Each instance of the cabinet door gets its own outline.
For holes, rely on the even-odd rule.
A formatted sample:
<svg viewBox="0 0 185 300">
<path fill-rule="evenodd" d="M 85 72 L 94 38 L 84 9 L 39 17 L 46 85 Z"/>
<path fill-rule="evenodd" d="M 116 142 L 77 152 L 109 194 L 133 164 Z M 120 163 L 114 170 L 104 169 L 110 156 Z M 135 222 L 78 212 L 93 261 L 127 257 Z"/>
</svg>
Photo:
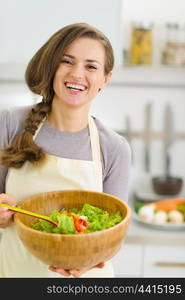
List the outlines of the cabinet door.
<svg viewBox="0 0 185 300">
<path fill-rule="evenodd" d="M 144 253 L 144 277 L 185 277 L 185 247 L 181 246 L 145 246 Z"/>
<path fill-rule="evenodd" d="M 115 277 L 141 277 L 142 269 L 142 268 L 143 246 L 139 245 L 133 245 L 123 244 L 121 248 L 117 254 L 111 261 L 113 264 L 115 273 Z"/>
</svg>

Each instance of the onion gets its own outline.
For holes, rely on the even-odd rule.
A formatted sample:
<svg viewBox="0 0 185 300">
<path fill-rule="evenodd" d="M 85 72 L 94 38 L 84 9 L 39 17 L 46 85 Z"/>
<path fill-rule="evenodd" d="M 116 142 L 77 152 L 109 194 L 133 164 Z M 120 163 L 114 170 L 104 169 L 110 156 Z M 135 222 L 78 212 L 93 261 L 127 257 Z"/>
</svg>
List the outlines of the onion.
<svg viewBox="0 0 185 300">
<path fill-rule="evenodd" d="M 168 218 L 169 222 L 177 224 L 180 224 L 184 222 L 184 218 L 182 213 L 176 210 L 173 210 L 168 213 Z"/>
<path fill-rule="evenodd" d="M 142 219 L 146 221 L 151 222 L 154 216 L 155 205 L 151 204 L 147 204 L 149 205 L 145 205 L 140 208 L 138 212 L 138 214 Z"/>
<path fill-rule="evenodd" d="M 168 216 L 166 212 L 162 211 L 158 211 L 154 214 L 153 219 L 153 223 L 158 224 L 163 224 L 167 222 Z"/>
</svg>

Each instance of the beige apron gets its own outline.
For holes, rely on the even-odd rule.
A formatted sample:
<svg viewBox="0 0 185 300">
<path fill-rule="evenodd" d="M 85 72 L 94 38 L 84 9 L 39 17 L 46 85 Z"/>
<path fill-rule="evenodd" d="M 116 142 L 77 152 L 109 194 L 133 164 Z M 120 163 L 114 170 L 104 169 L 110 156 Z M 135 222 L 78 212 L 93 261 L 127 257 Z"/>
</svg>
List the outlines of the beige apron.
<svg viewBox="0 0 185 300">
<path fill-rule="evenodd" d="M 18 203 L 33 195 L 54 190 L 75 189 L 92 190 L 102 192 L 102 171 L 101 156 L 99 140 L 99 135 L 94 121 L 91 116 L 89 119 L 89 129 L 92 153 L 92 161 L 66 159 L 51 155 L 46 155 L 46 159 L 45 163 L 39 166 L 27 162 L 19 169 L 9 169 L 6 181 L 6 193 L 14 195 L 18 199 Z M 16 232 L 14 223 L 3 231 L 0 247 L 0 277 L 63 277 L 63 276 L 49 270 L 47 265 L 42 263 L 29 252 L 23 245 Z M 114 277 L 113 272 L 112 264 L 108 261 L 103 269 L 95 268 L 85 273 L 82 277 Z M 39 127 L 34 137 L 35 138 L 44 122 L 42 122 Z"/>
</svg>

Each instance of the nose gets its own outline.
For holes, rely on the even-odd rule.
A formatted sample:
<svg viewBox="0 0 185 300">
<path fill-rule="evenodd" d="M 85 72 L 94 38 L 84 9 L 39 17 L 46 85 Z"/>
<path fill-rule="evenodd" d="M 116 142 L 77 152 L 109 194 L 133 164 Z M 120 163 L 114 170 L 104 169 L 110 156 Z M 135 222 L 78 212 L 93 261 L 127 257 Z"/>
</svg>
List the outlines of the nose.
<svg viewBox="0 0 185 300">
<path fill-rule="evenodd" d="M 84 70 L 82 65 L 80 64 L 77 64 L 73 65 L 73 66 L 71 70 L 71 77 L 76 80 L 79 80 L 84 78 Z"/>
</svg>

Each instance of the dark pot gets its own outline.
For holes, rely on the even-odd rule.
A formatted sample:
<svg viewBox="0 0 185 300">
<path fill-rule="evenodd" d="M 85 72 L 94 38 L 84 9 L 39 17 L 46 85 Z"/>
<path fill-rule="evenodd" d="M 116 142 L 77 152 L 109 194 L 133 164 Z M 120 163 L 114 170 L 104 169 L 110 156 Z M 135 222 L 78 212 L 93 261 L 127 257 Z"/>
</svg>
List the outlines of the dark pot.
<svg viewBox="0 0 185 300">
<path fill-rule="evenodd" d="M 176 177 L 171 177 L 162 176 L 158 177 L 154 177 L 152 178 L 152 182 L 153 188 L 156 194 L 161 195 L 177 195 L 180 191 L 182 187 L 183 182 L 182 178 Z"/>
</svg>

